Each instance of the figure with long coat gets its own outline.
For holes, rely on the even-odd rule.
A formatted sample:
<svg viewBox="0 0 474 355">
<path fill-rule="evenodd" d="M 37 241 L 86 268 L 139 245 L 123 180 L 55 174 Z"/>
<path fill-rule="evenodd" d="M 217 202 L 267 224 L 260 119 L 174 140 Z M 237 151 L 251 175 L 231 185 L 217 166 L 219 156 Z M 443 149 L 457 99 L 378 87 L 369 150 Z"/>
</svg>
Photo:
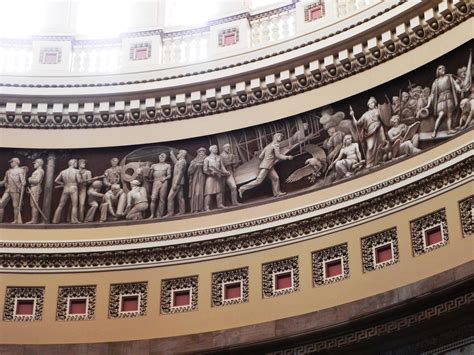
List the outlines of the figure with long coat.
<svg viewBox="0 0 474 355">
<path fill-rule="evenodd" d="M 188 169 L 189 179 L 189 189 L 190 207 L 191 213 L 199 212 L 204 210 L 204 191 L 205 181 L 206 177 L 203 170 L 204 160 L 206 157 L 206 148 L 199 148 L 197 151 L 197 156 L 191 161 Z"/>
</svg>

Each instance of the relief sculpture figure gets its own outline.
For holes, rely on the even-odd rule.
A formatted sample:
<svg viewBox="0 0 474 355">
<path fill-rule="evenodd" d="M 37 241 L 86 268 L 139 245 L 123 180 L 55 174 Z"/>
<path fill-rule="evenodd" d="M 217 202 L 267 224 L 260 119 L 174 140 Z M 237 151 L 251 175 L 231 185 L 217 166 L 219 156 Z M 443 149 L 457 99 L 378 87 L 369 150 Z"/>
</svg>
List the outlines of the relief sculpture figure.
<svg viewBox="0 0 474 355">
<path fill-rule="evenodd" d="M 103 201 L 100 207 L 101 214 L 100 219 L 101 222 L 104 222 L 108 220 L 117 220 L 123 216 L 126 205 L 126 195 L 122 188 L 121 188 L 119 184 L 113 184 L 110 189 L 104 195 Z"/>
<path fill-rule="evenodd" d="M 242 198 L 244 192 L 260 185 L 268 175 L 271 181 L 273 196 L 277 197 L 285 195 L 287 193 L 280 190 L 280 182 L 279 177 L 273 166 L 280 160 L 292 160 L 294 156 L 288 155 L 280 154 L 280 143 L 283 139 L 283 133 L 276 133 L 273 137 L 273 141 L 263 149 L 259 156 L 260 162 L 258 175 L 257 175 L 256 179 L 244 185 L 239 188 L 239 196 Z"/>
<path fill-rule="evenodd" d="M 189 189 L 190 207 L 191 213 L 199 212 L 204 210 L 204 186 L 206 177 L 203 170 L 204 162 L 206 155 L 206 149 L 202 147 L 197 150 L 197 156 L 191 161 L 188 169 L 189 179 Z"/>
<path fill-rule="evenodd" d="M 87 222 L 93 222 L 97 210 L 100 204 L 103 200 L 104 195 L 100 192 L 104 184 L 100 181 L 94 181 L 89 188 L 87 192 L 87 196 L 89 208 L 86 215 L 85 220 Z"/>
<path fill-rule="evenodd" d="M 34 224 L 39 223 L 39 214 L 42 213 L 39 207 L 39 199 L 42 192 L 42 187 L 41 185 L 44 177 L 44 173 L 43 166 L 44 163 L 42 159 L 36 159 L 33 165 L 35 169 L 32 174 L 28 179 L 30 186 L 27 191 L 30 195 L 31 220 L 25 224 Z"/>
<path fill-rule="evenodd" d="M 78 161 L 79 173 L 81 177 L 81 181 L 78 186 L 79 190 L 78 192 L 79 200 L 79 204 L 78 217 L 79 221 L 83 222 L 85 214 L 85 206 L 88 193 L 87 186 L 91 181 L 92 177 L 91 171 L 86 169 L 87 161 L 84 159 L 79 159 Z"/>
<path fill-rule="evenodd" d="M 226 169 L 221 158 L 218 154 L 218 148 L 215 144 L 209 147 L 210 155 L 205 158 L 204 161 L 203 171 L 206 176 L 204 193 L 205 195 L 205 211 L 210 211 L 211 207 L 211 197 L 215 195 L 216 199 L 217 208 L 224 208 L 223 199 L 223 179 L 231 175 Z"/>
<path fill-rule="evenodd" d="M 110 189 L 110 187 L 114 184 L 121 184 L 121 176 L 122 170 L 121 166 L 117 165 L 119 164 L 119 159 L 115 157 L 110 160 L 110 162 L 111 166 L 107 169 L 105 171 L 103 175 L 104 175 L 103 182 L 105 186 L 106 189 Z"/>
<path fill-rule="evenodd" d="M 348 177 L 354 174 L 355 171 L 362 167 L 363 162 L 358 143 L 352 143 L 352 135 L 348 134 L 344 136 L 343 145 L 339 152 L 338 156 L 332 164 L 335 166 L 337 178 L 341 178 Z M 332 168 L 331 165 L 328 170 Z"/>
<path fill-rule="evenodd" d="M 127 195 L 127 205 L 124 213 L 127 220 L 139 220 L 143 219 L 143 214 L 148 208 L 148 199 L 146 189 L 140 185 L 142 184 L 137 180 L 133 180 L 130 182 L 131 188 Z"/>
<path fill-rule="evenodd" d="M 224 177 L 224 184 L 223 188 L 224 190 L 226 185 L 229 188 L 231 197 L 231 202 L 232 206 L 236 206 L 240 205 L 237 199 L 237 187 L 234 175 L 235 168 L 239 165 L 239 160 L 235 155 L 231 153 L 231 144 L 224 144 L 222 148 L 223 150 L 220 156 L 225 169 L 229 172 L 228 176 Z"/>
<path fill-rule="evenodd" d="M 386 139 L 384 129 L 380 118 L 380 114 L 377 105 L 377 100 L 372 96 L 368 101 L 368 110 L 361 116 L 359 120 L 355 119 L 354 111 L 350 107 L 350 114 L 353 119 L 356 126 L 362 130 L 360 139 L 365 139 L 366 145 L 366 167 L 369 168 L 379 163 L 377 156 L 380 149 L 386 145 Z"/>
<path fill-rule="evenodd" d="M 61 219 L 61 215 L 64 208 L 69 200 L 70 201 L 71 207 L 71 216 L 70 223 L 79 223 L 78 216 L 78 186 L 81 181 L 81 176 L 77 167 L 77 159 L 70 159 L 68 163 L 68 168 L 60 172 L 60 174 L 55 178 L 55 183 L 60 185 L 58 186 L 63 188 L 59 204 L 55 211 L 52 223 L 55 224 L 60 223 Z"/>
<path fill-rule="evenodd" d="M 185 212 L 185 203 L 183 187 L 184 183 L 186 167 L 187 164 L 185 158 L 187 154 L 187 150 L 179 150 L 178 154 L 175 156 L 174 152 L 170 150 L 170 157 L 174 165 L 173 171 L 172 184 L 171 188 L 169 192 L 167 203 L 168 212 L 166 216 L 169 217 L 175 214 L 174 206 L 176 197 L 178 199 L 179 211 L 178 215 L 183 215 Z"/>
<path fill-rule="evenodd" d="M 389 141 L 392 145 L 392 157 L 395 158 L 401 155 L 411 155 L 420 152 L 420 149 L 418 149 L 419 140 L 419 136 L 416 132 L 419 126 L 419 122 L 414 123 L 409 127 L 405 124 L 400 122 L 400 118 L 398 115 L 394 115 L 390 120 L 391 127 L 387 133 Z"/>
<path fill-rule="evenodd" d="M 447 133 L 451 134 L 455 133 L 452 126 L 453 114 L 458 104 L 458 93 L 462 92 L 461 88 L 452 75 L 446 74 L 446 69 L 444 65 L 439 65 L 436 70 L 436 78 L 432 84 L 431 93 L 428 102 L 424 109 L 428 109 L 432 105 L 433 107 L 433 111 L 436 117 L 435 127 L 432 133 L 432 137 L 435 138 L 443 117 L 446 117 Z"/>
<path fill-rule="evenodd" d="M 24 168 L 20 167 L 20 159 L 16 157 L 9 159 L 10 167 L 5 174 L 4 180 L 0 181 L 0 186 L 4 186 L 5 190 L 0 200 L 0 222 L 3 222 L 4 210 L 10 200 L 12 201 L 14 219 L 12 223 L 14 224 L 18 224 L 22 223 L 21 214 L 21 203 L 26 183 L 25 170 Z"/>
<path fill-rule="evenodd" d="M 159 162 L 150 166 L 150 172 L 153 177 L 153 183 L 151 195 L 150 212 L 150 218 L 157 216 L 163 217 L 166 205 L 166 201 L 168 190 L 168 182 L 171 178 L 171 168 L 170 164 L 166 163 L 167 156 L 164 152 L 159 155 Z M 158 207 L 156 207 L 156 202 L 158 199 Z"/>
</svg>

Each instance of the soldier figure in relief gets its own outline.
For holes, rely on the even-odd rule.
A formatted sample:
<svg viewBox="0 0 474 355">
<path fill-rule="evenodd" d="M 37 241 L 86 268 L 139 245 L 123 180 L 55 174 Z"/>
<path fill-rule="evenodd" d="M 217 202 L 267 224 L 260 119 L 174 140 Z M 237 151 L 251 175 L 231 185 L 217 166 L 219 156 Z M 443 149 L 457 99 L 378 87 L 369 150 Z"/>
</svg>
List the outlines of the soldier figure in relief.
<svg viewBox="0 0 474 355">
<path fill-rule="evenodd" d="M 119 164 L 119 159 L 115 157 L 110 160 L 111 167 L 107 169 L 104 173 L 103 183 L 104 183 L 106 189 L 108 190 L 114 184 L 121 184 L 121 176 L 122 170 L 121 166 L 117 165 Z"/>
<path fill-rule="evenodd" d="M 225 189 L 225 185 L 230 189 L 231 201 L 232 205 L 235 206 L 240 205 L 237 199 L 237 187 L 236 182 L 234 176 L 234 170 L 239 165 L 239 161 L 235 155 L 231 153 L 231 144 L 224 144 L 222 148 L 223 150 L 220 156 L 223 164 L 225 168 L 229 173 L 228 177 L 224 177 L 224 183 L 223 189 Z"/>
<path fill-rule="evenodd" d="M 25 224 L 34 224 L 39 223 L 39 198 L 41 194 L 42 190 L 42 186 L 41 185 L 44 177 L 44 173 L 43 166 L 44 163 L 42 159 L 36 159 L 33 165 L 35 169 L 32 174 L 28 179 L 30 186 L 29 190 L 30 196 L 30 204 L 32 216 L 30 221 Z"/>
<path fill-rule="evenodd" d="M 332 165 L 335 165 L 336 173 L 338 178 L 342 178 L 351 176 L 355 172 L 353 171 L 362 165 L 363 161 L 360 152 L 358 143 L 352 143 L 352 135 L 348 134 L 344 136 L 343 145 L 339 152 L 338 156 Z M 331 169 L 331 167 L 328 168 Z"/>
<path fill-rule="evenodd" d="M 10 200 L 12 201 L 14 219 L 12 223 L 15 224 L 21 223 L 21 217 L 20 212 L 21 204 L 21 199 L 26 183 L 25 170 L 19 166 L 20 164 L 20 159 L 16 157 L 9 159 L 10 167 L 5 174 L 4 180 L 0 181 L 0 186 L 5 186 L 5 190 L 0 201 L 0 222 L 3 222 L 4 213 L 4 209 Z"/>
<path fill-rule="evenodd" d="M 117 220 L 124 215 L 124 211 L 126 204 L 126 196 L 125 192 L 121 188 L 119 184 L 112 184 L 111 189 L 104 194 L 103 202 L 100 207 L 101 214 L 100 219 L 101 222 L 104 222 L 108 220 Z"/>
<path fill-rule="evenodd" d="M 157 216 L 163 217 L 165 209 L 168 190 L 168 181 L 172 178 L 171 171 L 171 165 L 166 162 L 167 155 L 164 153 L 159 154 L 159 162 L 150 166 L 150 171 L 153 177 L 153 183 L 151 195 L 150 214 L 150 218 L 155 218 L 155 212 Z M 156 208 L 156 202 L 158 198 L 158 208 Z"/>
<path fill-rule="evenodd" d="M 433 110 L 435 115 L 437 116 L 434 129 L 432 134 L 432 138 L 436 137 L 437 132 L 441 123 L 442 118 L 446 116 L 447 132 L 449 134 L 455 133 L 452 126 L 453 113 L 458 105 L 458 93 L 462 92 L 461 88 L 452 75 L 446 74 L 446 69 L 444 65 L 439 65 L 436 71 L 436 78 L 432 84 L 431 93 L 427 105 L 423 108 L 428 109 L 433 103 Z"/>
<path fill-rule="evenodd" d="M 81 177 L 81 181 L 78 186 L 79 205 L 78 216 L 79 221 L 83 222 L 85 214 L 85 206 L 88 193 L 87 185 L 91 182 L 92 176 L 91 171 L 86 169 L 87 160 L 83 159 L 79 159 L 78 161 L 79 173 Z"/>
<path fill-rule="evenodd" d="M 173 151 L 170 151 L 170 157 L 174 164 L 172 181 L 172 185 L 168 195 L 167 206 L 168 212 L 166 216 L 167 217 L 173 216 L 175 213 L 174 208 L 175 202 L 175 198 L 178 198 L 179 211 L 178 215 L 182 215 L 185 214 L 185 206 L 184 193 L 183 189 L 186 167 L 187 164 L 185 158 L 187 154 L 187 150 L 179 150 L 179 151 L 176 157 Z"/>
<path fill-rule="evenodd" d="M 230 173 L 226 169 L 223 163 L 221 158 L 218 154 L 218 148 L 215 144 L 209 147 L 210 155 L 205 158 L 204 161 L 203 171 L 206 176 L 204 193 L 205 197 L 204 206 L 205 204 L 205 211 L 210 211 L 211 207 L 211 198 L 214 194 L 216 196 L 216 200 L 217 208 L 224 208 L 223 199 L 223 177 L 229 177 Z"/>
<path fill-rule="evenodd" d="M 70 159 L 68 163 L 68 168 L 60 172 L 60 174 L 55 178 L 55 183 L 63 187 L 63 189 L 58 207 L 56 209 L 52 222 L 54 224 L 60 223 L 62 211 L 66 205 L 69 200 L 71 204 L 71 218 L 70 223 L 79 223 L 78 216 L 78 186 L 81 181 L 81 176 L 77 167 L 77 159 Z"/>
<path fill-rule="evenodd" d="M 93 222 L 96 212 L 99 207 L 99 205 L 103 200 L 104 194 L 100 192 L 102 188 L 103 184 L 101 181 L 94 181 L 89 188 L 87 192 L 89 208 L 85 217 L 85 222 Z"/>
<path fill-rule="evenodd" d="M 258 174 L 255 180 L 244 185 L 239 188 L 239 194 L 241 198 L 244 192 L 260 185 L 268 175 L 271 181 L 273 196 L 276 197 L 286 195 L 286 192 L 282 192 L 280 189 L 279 177 L 274 168 L 274 166 L 278 160 L 291 160 L 294 158 L 289 155 L 280 154 L 280 143 L 283 139 L 283 133 L 276 133 L 273 137 L 273 141 L 264 148 L 260 153 L 259 158 L 261 161 Z"/>
<path fill-rule="evenodd" d="M 140 186 L 140 182 L 137 180 L 133 180 L 130 182 L 131 188 L 127 195 L 127 205 L 125 211 L 125 218 L 128 220 L 139 220 L 143 219 L 143 214 L 148 208 L 148 199 L 146 190 L 144 187 Z"/>
</svg>

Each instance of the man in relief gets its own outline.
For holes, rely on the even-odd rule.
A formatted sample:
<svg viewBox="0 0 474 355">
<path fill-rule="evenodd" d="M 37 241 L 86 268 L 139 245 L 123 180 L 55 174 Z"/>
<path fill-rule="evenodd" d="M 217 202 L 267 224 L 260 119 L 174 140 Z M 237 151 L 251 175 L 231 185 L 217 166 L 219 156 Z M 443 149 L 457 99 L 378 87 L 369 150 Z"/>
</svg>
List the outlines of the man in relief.
<svg viewBox="0 0 474 355">
<path fill-rule="evenodd" d="M 142 184 L 137 180 L 133 180 L 130 182 L 131 188 L 127 195 L 127 204 L 125 210 L 125 218 L 128 220 L 139 220 L 143 219 L 143 214 L 148 208 L 148 199 L 146 189 L 140 185 Z"/>
<path fill-rule="evenodd" d="M 122 188 L 121 188 L 119 184 L 113 184 L 110 189 L 104 195 L 103 202 L 100 207 L 101 214 L 100 219 L 101 222 L 104 222 L 108 220 L 117 220 L 124 215 L 124 211 L 126 204 L 126 195 Z"/>
<path fill-rule="evenodd" d="M 357 120 L 354 115 L 354 111 L 350 107 L 350 114 L 353 119 L 355 124 L 358 129 L 362 129 L 362 133 L 366 143 L 366 167 L 369 168 L 377 164 L 378 164 L 377 157 L 378 150 L 385 146 L 386 142 L 385 134 L 382 123 L 380 119 L 380 114 L 377 105 L 377 101 L 374 97 L 370 97 L 367 104 L 369 109 Z"/>
<path fill-rule="evenodd" d="M 170 150 L 170 157 L 174 165 L 173 172 L 172 185 L 168 195 L 167 206 L 168 212 L 166 216 L 167 217 L 173 216 L 175 213 L 174 208 L 175 200 L 176 196 L 178 200 L 179 210 L 178 216 L 185 214 L 185 206 L 184 193 L 183 189 L 186 167 L 187 164 L 185 159 L 187 154 L 187 150 L 179 150 L 177 156 L 175 156 L 174 152 Z"/>
<path fill-rule="evenodd" d="M 333 163 L 335 166 L 337 178 L 342 178 L 351 176 L 358 167 L 363 163 L 358 143 L 352 143 L 352 135 L 348 134 L 344 136 L 343 145 L 339 152 L 339 155 Z"/>
<path fill-rule="evenodd" d="M 411 137 L 405 137 L 407 132 L 408 128 L 404 123 L 400 123 L 400 119 L 398 115 L 394 115 L 390 120 L 391 128 L 387 133 L 389 141 L 392 143 L 392 154 L 393 158 L 394 158 L 400 155 L 409 155 L 418 153 L 421 149 L 418 149 L 419 139 L 419 135 L 415 134 Z"/>
<path fill-rule="evenodd" d="M 13 224 L 17 224 L 22 223 L 20 212 L 21 204 L 21 200 L 26 183 L 25 170 L 20 167 L 20 159 L 16 157 L 9 159 L 10 167 L 5 174 L 4 180 L 0 181 L 0 186 L 5 186 L 5 190 L 0 201 L 0 222 L 3 222 L 4 210 L 10 200 L 12 201 L 13 211 Z"/>
<path fill-rule="evenodd" d="M 100 192 L 104 184 L 100 181 L 94 181 L 89 188 L 87 192 L 88 202 L 89 208 L 86 215 L 85 220 L 87 222 L 93 222 L 96 212 L 99 207 L 99 205 L 103 200 L 104 194 Z"/>
<path fill-rule="evenodd" d="M 191 213 L 199 212 L 204 209 L 204 186 L 206 177 L 203 170 L 204 161 L 206 157 L 206 149 L 202 147 L 197 150 L 197 154 L 195 158 L 191 161 L 188 169 L 189 179 L 189 189 L 190 207 Z"/>
<path fill-rule="evenodd" d="M 77 159 L 70 159 L 68 163 L 68 168 L 60 172 L 56 178 L 55 183 L 63 187 L 63 189 L 60 200 L 59 204 L 54 214 L 52 222 L 54 224 L 60 223 L 62 211 L 69 200 L 71 204 L 71 216 L 70 223 L 79 223 L 78 216 L 78 186 L 81 181 L 81 176 L 77 167 Z"/>
<path fill-rule="evenodd" d="M 159 162 L 150 166 L 150 171 L 153 177 L 153 183 L 151 195 L 150 214 L 150 218 L 155 218 L 155 212 L 157 216 L 163 217 L 166 203 L 166 199 L 168 191 L 168 180 L 170 180 L 172 176 L 171 173 L 171 165 L 165 162 L 167 157 L 166 153 L 161 153 L 159 156 Z M 158 198 L 158 208 L 156 208 L 156 202 Z"/>
<path fill-rule="evenodd" d="M 432 103 L 435 116 L 437 116 L 434 129 L 432 135 L 433 139 L 437 133 L 443 117 L 446 117 L 447 133 L 451 134 L 455 133 L 452 126 L 453 113 L 458 105 L 458 93 L 462 92 L 461 88 L 451 75 L 446 74 L 446 69 L 444 65 L 437 66 L 436 74 L 436 78 L 432 84 L 431 93 L 427 104 L 424 108 L 428 110 Z"/>
<path fill-rule="evenodd" d="M 235 168 L 238 166 L 239 162 L 238 158 L 233 154 L 231 152 L 231 144 L 224 144 L 222 148 L 223 150 L 220 156 L 225 169 L 229 172 L 228 176 L 224 177 L 224 181 L 225 185 L 223 187 L 227 186 L 230 190 L 231 200 L 232 206 L 236 206 L 239 205 L 237 198 L 237 187 L 234 175 Z"/>
<path fill-rule="evenodd" d="M 104 175 L 103 182 L 107 191 L 114 184 L 121 184 L 121 175 L 122 171 L 121 166 L 117 165 L 119 164 L 119 159 L 115 157 L 110 160 L 110 162 L 111 166 L 104 172 Z"/>
<path fill-rule="evenodd" d="M 87 160 L 83 159 L 79 159 L 78 161 L 79 173 L 81 177 L 81 181 L 78 186 L 79 205 L 78 216 L 79 221 L 83 222 L 85 214 L 85 206 L 88 193 L 87 186 L 91 181 L 92 177 L 91 171 L 86 169 Z"/>
<path fill-rule="evenodd" d="M 283 139 L 283 133 L 276 133 L 273 137 L 273 141 L 262 150 L 259 156 L 261 162 L 259 166 L 259 171 L 256 179 L 244 185 L 239 188 L 239 196 L 242 198 L 244 192 L 260 185 L 268 175 L 271 181 L 273 196 L 276 197 L 286 195 L 286 192 L 281 192 L 280 187 L 279 177 L 273 166 L 280 160 L 291 160 L 294 158 L 289 155 L 280 154 L 280 143 Z"/>
<path fill-rule="evenodd" d="M 30 221 L 25 224 L 34 224 L 39 223 L 39 199 L 42 191 L 42 187 L 41 185 L 44 177 L 44 173 L 43 166 L 44 163 L 42 159 L 36 159 L 33 164 L 34 170 L 32 174 L 28 179 L 30 186 L 28 190 L 30 194 L 30 204 L 32 216 Z"/>
<path fill-rule="evenodd" d="M 210 211 L 211 207 L 211 198 L 214 194 L 216 196 L 216 200 L 217 208 L 224 208 L 223 199 L 223 178 L 231 175 L 226 169 L 221 158 L 218 154 L 218 149 L 217 145 L 211 145 L 209 148 L 210 154 L 204 159 L 204 163 L 203 170 L 206 176 L 204 193 L 205 195 L 205 211 Z"/>
</svg>

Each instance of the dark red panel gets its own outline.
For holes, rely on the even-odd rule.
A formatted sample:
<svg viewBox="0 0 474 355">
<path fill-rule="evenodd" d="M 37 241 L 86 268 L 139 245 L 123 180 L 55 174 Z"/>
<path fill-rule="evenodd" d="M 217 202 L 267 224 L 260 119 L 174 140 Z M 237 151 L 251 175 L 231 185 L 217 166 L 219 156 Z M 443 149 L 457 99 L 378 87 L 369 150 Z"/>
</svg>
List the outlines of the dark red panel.
<svg viewBox="0 0 474 355">
<path fill-rule="evenodd" d="M 392 249 L 390 244 L 386 245 L 384 245 L 376 248 L 375 251 L 376 263 L 380 263 L 391 260 L 393 257 Z"/>
<path fill-rule="evenodd" d="M 16 315 L 33 315 L 34 313 L 34 300 L 17 300 L 16 309 Z"/>
<path fill-rule="evenodd" d="M 121 310 L 122 312 L 137 311 L 138 311 L 139 306 L 139 302 L 138 295 L 133 295 L 135 296 L 126 296 L 122 297 L 122 301 Z"/>
<path fill-rule="evenodd" d="M 437 226 L 433 228 L 428 230 L 425 232 L 425 236 L 426 246 L 430 246 L 434 244 L 438 243 L 442 241 L 442 236 L 441 227 L 439 226 Z"/>
<path fill-rule="evenodd" d="M 342 263 L 340 259 L 332 261 L 326 263 L 325 271 L 326 273 L 326 278 L 334 277 L 342 274 Z"/>
<path fill-rule="evenodd" d="M 238 283 L 226 284 L 224 288 L 224 295 L 225 299 L 229 299 L 240 298 L 241 296 L 241 284 L 239 281 Z"/>
<path fill-rule="evenodd" d="M 186 306 L 190 305 L 190 291 L 188 290 L 184 290 L 186 291 L 175 291 L 174 293 L 173 302 L 173 306 L 176 307 L 182 306 Z"/>
<path fill-rule="evenodd" d="M 286 273 L 284 273 L 276 275 L 275 278 L 276 276 L 275 288 L 278 290 L 292 287 L 292 276 L 290 272 Z"/>
<path fill-rule="evenodd" d="M 87 303 L 86 299 L 71 299 L 69 303 L 69 314 L 86 314 L 86 307 Z"/>
</svg>

